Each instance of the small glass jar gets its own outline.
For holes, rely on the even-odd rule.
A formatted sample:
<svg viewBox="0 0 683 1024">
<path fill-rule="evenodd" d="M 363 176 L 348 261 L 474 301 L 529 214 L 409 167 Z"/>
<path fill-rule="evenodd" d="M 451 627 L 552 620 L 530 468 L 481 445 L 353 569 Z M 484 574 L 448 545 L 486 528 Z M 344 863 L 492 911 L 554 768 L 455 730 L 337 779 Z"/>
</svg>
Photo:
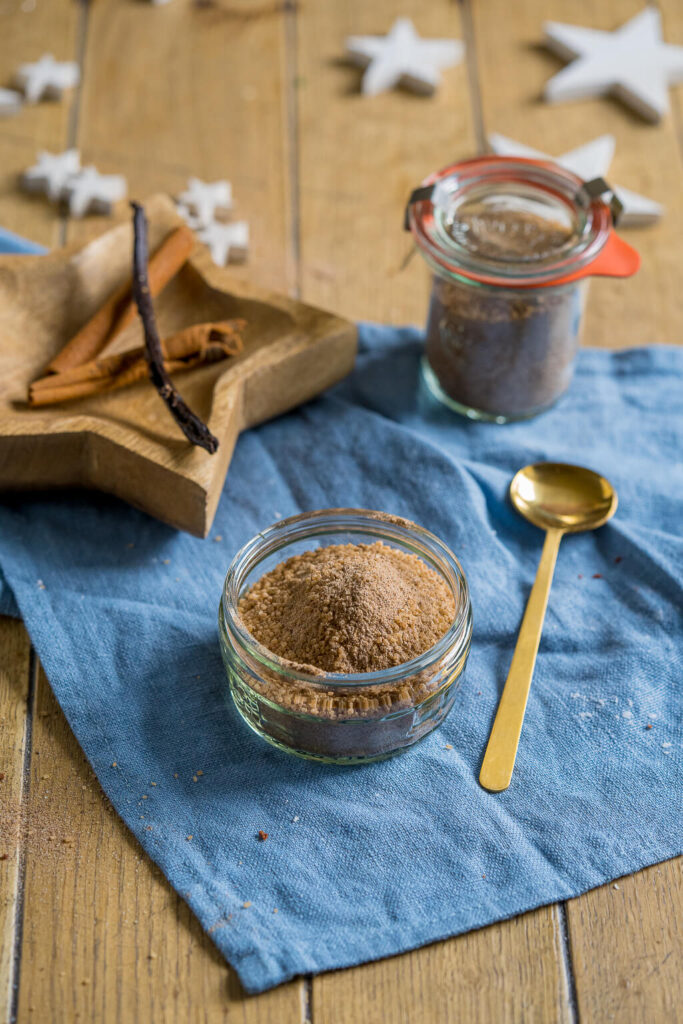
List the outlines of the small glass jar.
<svg viewBox="0 0 683 1024">
<path fill-rule="evenodd" d="M 295 516 L 274 524 L 247 543 L 232 561 L 225 580 L 219 610 L 220 644 L 233 701 L 245 722 L 264 739 L 282 750 L 310 759 L 340 764 L 355 764 L 384 759 L 405 750 L 439 726 L 450 711 L 465 668 L 471 641 L 472 617 L 468 585 L 460 565 L 449 549 L 436 536 L 407 520 L 374 511 L 351 509 L 330 509 Z M 240 598 L 254 582 L 282 561 L 316 547 L 337 544 L 379 542 L 416 555 L 441 576 L 455 597 L 455 619 L 446 634 L 430 649 L 407 663 L 381 671 L 355 674 L 306 673 L 264 648 L 244 627 L 238 609 Z"/>
<path fill-rule="evenodd" d="M 576 175 L 550 162 L 490 156 L 459 163 L 431 176 L 411 197 L 406 222 L 434 275 L 422 371 L 428 387 L 441 402 L 469 418 L 504 422 L 531 417 L 551 407 L 569 387 L 579 343 L 588 275 L 628 276 L 638 268 L 638 254 L 614 233 L 612 209 L 600 196 L 608 187 L 600 181 L 599 190 L 585 185 Z"/>
</svg>

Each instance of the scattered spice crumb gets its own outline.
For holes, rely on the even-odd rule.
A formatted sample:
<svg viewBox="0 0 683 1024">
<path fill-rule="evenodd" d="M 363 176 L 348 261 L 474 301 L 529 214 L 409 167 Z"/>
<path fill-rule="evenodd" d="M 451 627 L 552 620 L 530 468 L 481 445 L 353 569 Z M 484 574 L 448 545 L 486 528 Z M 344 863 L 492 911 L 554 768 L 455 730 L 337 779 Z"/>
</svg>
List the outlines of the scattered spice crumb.
<svg viewBox="0 0 683 1024">
<path fill-rule="evenodd" d="M 153 952 L 150 952 L 148 955 L 148 959 L 155 959 L 157 958 L 157 954 Z"/>
<path fill-rule="evenodd" d="M 46 589 L 45 585 L 41 579 L 37 580 L 37 585 L 38 589 L 44 590 Z"/>
<path fill-rule="evenodd" d="M 144 820 L 145 816 L 143 815 L 139 815 L 139 818 L 142 820 Z"/>
<path fill-rule="evenodd" d="M 653 727 L 652 723 L 648 723 L 645 727 L 646 730 L 651 730 Z"/>
<path fill-rule="evenodd" d="M 482 695 L 482 691 L 480 690 L 481 691 L 477 691 L 477 695 L 480 696 Z"/>
<path fill-rule="evenodd" d="M 5 861 L 9 859 L 9 855 L 7 853 L 3 853 L 1 854 L 0 855 L 0 861 Z"/>
<path fill-rule="evenodd" d="M 150 784 L 152 787 L 156 787 L 157 785 L 157 783 L 152 781 Z"/>
<path fill-rule="evenodd" d="M 5 778 L 5 774 L 4 772 L 0 772 L 0 781 L 3 781 Z"/>
<path fill-rule="evenodd" d="M 50 778 L 50 776 L 46 774 L 43 774 L 40 776 L 41 780 L 49 780 Z"/>
<path fill-rule="evenodd" d="M 191 841 L 193 838 L 193 834 L 189 834 L 191 835 L 187 835 L 186 839 L 188 840 L 186 841 Z"/>
<path fill-rule="evenodd" d="M 170 559 L 164 559 L 163 558 L 162 563 L 166 565 L 170 564 Z"/>
<path fill-rule="evenodd" d="M 258 834 L 258 838 L 259 840 L 264 841 L 268 838 L 268 833 L 262 830 L 259 830 Z"/>
<path fill-rule="evenodd" d="M 486 879 L 486 874 L 484 874 L 486 873 L 482 874 L 482 879 Z"/>
<path fill-rule="evenodd" d="M 142 798 L 144 800 L 148 799 L 148 797 L 145 793 L 144 795 L 143 793 Z"/>
<path fill-rule="evenodd" d="M 198 783 L 198 779 L 197 775 L 193 775 L 193 777 L 192 781 L 196 783 L 197 781 Z"/>
<path fill-rule="evenodd" d="M 150 831 L 151 829 L 152 831 L 152 827 L 153 826 L 150 825 L 146 826 L 146 830 Z"/>
<path fill-rule="evenodd" d="M 583 574 L 578 574 L 578 579 L 583 579 Z"/>
<path fill-rule="evenodd" d="M 179 777 L 177 772 L 176 773 L 175 772 L 173 776 L 176 780 Z"/>
<path fill-rule="evenodd" d="M 277 914 L 278 912 L 278 908 L 276 907 L 277 908 L 273 908 L 273 914 Z"/>
<path fill-rule="evenodd" d="M 221 542 L 223 539 L 222 535 L 217 535 L 213 538 L 214 540 L 214 542 Z"/>
<path fill-rule="evenodd" d="M 603 578 L 601 573 L 594 573 L 592 577 L 594 579 L 599 579 Z"/>
<path fill-rule="evenodd" d="M 616 556 L 614 560 L 615 564 L 619 564 L 623 559 L 623 556 Z"/>
<path fill-rule="evenodd" d="M 61 840 L 63 844 L 69 844 L 73 843 L 73 837 L 69 836 L 65 836 Z"/>
<path fill-rule="evenodd" d="M 112 767 L 114 768 L 118 767 L 118 765 L 116 761 L 115 761 L 113 762 L 112 763 Z"/>
<path fill-rule="evenodd" d="M 202 776 L 204 774 L 203 770 L 196 770 L 196 773 L 194 773 L 198 776 Z"/>
<path fill-rule="evenodd" d="M 453 749 L 452 745 L 450 744 L 445 744 L 445 748 L 446 750 L 450 750 Z"/>
<path fill-rule="evenodd" d="M 246 909 L 251 907 L 252 905 L 251 901 L 245 901 L 243 904 L 243 908 L 245 908 Z"/>
<path fill-rule="evenodd" d="M 82 979 L 81 984 L 83 986 L 87 986 L 89 983 L 89 979 Z"/>
</svg>

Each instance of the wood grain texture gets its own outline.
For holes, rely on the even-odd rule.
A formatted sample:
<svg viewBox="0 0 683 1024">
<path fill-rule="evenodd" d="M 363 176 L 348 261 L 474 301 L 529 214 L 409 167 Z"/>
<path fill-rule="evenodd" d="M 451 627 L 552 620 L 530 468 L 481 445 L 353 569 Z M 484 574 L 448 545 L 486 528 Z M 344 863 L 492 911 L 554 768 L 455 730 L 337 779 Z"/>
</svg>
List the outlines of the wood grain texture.
<svg viewBox="0 0 683 1024">
<path fill-rule="evenodd" d="M 30 814 L 47 826 L 31 837 L 28 861 L 19 1021 L 164 1024 L 224 1021 L 236 1024 L 300 1024 L 301 985 L 294 983 L 261 997 L 245 997 L 236 979 L 184 903 L 137 846 L 104 798 L 42 676 Z M 178 192 L 191 174 L 210 180 L 227 176 L 234 185 L 238 216 L 249 215 L 252 242 L 249 262 L 234 274 L 284 291 L 293 281 L 288 137 L 285 114 L 283 17 L 223 19 L 183 1 L 159 8 L 149 4 L 101 0 L 90 5 L 77 141 L 85 161 L 95 162 L 101 171 L 126 173 L 132 194 L 143 196 L 161 189 Z M 14 206 L 15 219 L 2 217 L 6 225 L 49 243 L 56 241 L 56 231 L 38 236 L 25 213 Z M 69 227 L 69 239 L 82 240 L 101 232 L 104 221 L 96 216 Z M 38 8 L 74 12 L 72 0 L 51 0 Z M 53 34 L 45 24 L 38 36 L 44 48 Z M 7 23 L 16 24 L 22 16 L 17 9 Z M 9 204 L 17 204 L 13 184 Z"/>
<path fill-rule="evenodd" d="M 683 858 L 676 858 L 599 888 L 567 903 L 567 915 L 579 1014 L 581 1020 L 604 1023 L 613 1021 L 619 1024 L 666 1024 L 680 1020 L 683 995 Z"/>
<path fill-rule="evenodd" d="M 149 3 L 98 0 L 90 6 L 83 86 L 77 136 L 84 162 L 94 162 L 101 171 L 122 173 L 127 177 L 130 196 L 142 197 L 162 190 L 178 195 L 191 175 L 210 181 L 226 178 L 232 182 L 236 218 L 247 218 L 250 226 L 250 250 L 247 264 L 233 271 L 239 277 L 259 282 L 262 287 L 290 291 L 294 280 L 290 169 L 291 153 L 286 111 L 287 85 L 284 15 L 273 5 L 254 0 L 233 0 L 228 4 L 201 7 L 188 1 L 159 7 Z M 101 218 L 90 218 L 69 227 L 70 237 L 81 238 L 101 230 Z"/>
<path fill-rule="evenodd" d="M 567 920 L 579 1015 L 582 1020 L 626 1024 L 672 1022 L 680 1019 L 683 1002 L 683 858 L 678 858 L 649 868 L 589 892 L 567 903 Z M 683 8 L 677 0 L 661 0 L 664 37 L 667 42 L 683 45 Z M 665 129 L 677 136 L 679 152 L 683 152 L 683 84 L 671 90 L 671 114 Z M 680 305 L 675 304 L 661 313 L 670 320 L 666 341 L 682 344 Z M 660 196 L 670 211 L 680 203 L 682 189 L 680 175 L 672 195 L 668 187 Z M 680 252 L 675 245 L 673 251 L 664 251 L 660 258 L 680 267 Z M 649 160 L 642 150 L 632 153 L 632 159 L 649 168 Z M 641 233 L 632 232 L 635 245 Z"/>
<path fill-rule="evenodd" d="M 62 102 L 44 102 L 23 106 L 18 115 L 0 120 L 0 225 L 50 247 L 59 242 L 61 219 L 59 207 L 48 203 L 45 197 L 21 192 L 17 186 L 19 175 L 34 163 L 39 148 L 59 153 L 68 146 L 69 124 L 77 94 L 74 90 L 67 94 Z M 7 87 L 19 62 L 36 61 L 46 52 L 51 52 L 59 60 L 75 60 L 82 17 L 81 4 L 67 0 L 51 0 L 51 3 L 36 3 L 31 11 L 22 11 L 20 3 L 4 3 L 0 8 L 0 84 Z"/>
<path fill-rule="evenodd" d="M 432 1024 L 446 1022 L 566 1021 L 568 1013 L 557 910 L 550 908 L 396 958 L 315 979 L 309 1015 L 303 1008 L 301 984 L 288 985 L 263 997 L 247 998 L 187 908 L 140 851 L 104 798 L 45 682 L 41 677 L 31 798 L 27 806 L 28 858 L 19 1022 L 218 1021 L 286 1024 L 311 1019 L 314 1024 Z M 135 194 L 182 187 L 188 175 L 232 178 L 240 215 L 249 214 L 253 255 L 239 274 L 280 290 L 295 284 L 293 183 L 289 177 L 296 137 L 286 129 L 286 102 L 294 67 L 286 68 L 285 21 L 272 4 L 243 0 L 197 11 L 185 0 L 163 7 L 117 0 L 98 0 L 90 6 L 84 87 L 78 131 L 84 157 L 105 171 L 124 171 Z M 430 101 L 396 93 L 370 101 L 355 96 L 359 72 L 338 62 L 346 33 L 386 31 L 397 11 L 389 2 L 321 2 L 302 5 L 297 15 L 301 276 L 304 297 L 353 317 L 423 322 L 429 277 L 418 257 L 400 270 L 411 245 L 400 229 L 402 206 L 411 187 L 431 170 L 476 149 L 464 67 L 446 73 L 442 91 Z M 593 282 L 587 344 L 627 344 L 678 339 L 682 299 L 675 280 L 680 264 L 680 158 L 673 147 L 673 122 L 656 129 L 641 126 L 610 100 L 548 108 L 536 101 L 542 84 L 561 64 L 534 46 L 544 17 L 612 28 L 638 9 L 638 1 L 518 3 L 513 16 L 504 0 L 475 0 L 474 21 L 487 127 L 553 152 L 562 152 L 606 130 L 618 135 L 613 180 L 665 202 L 669 211 L 661 226 L 628 235 L 645 257 L 640 277 L 628 282 Z M 679 931 L 683 898 L 677 864 L 660 865 L 572 901 L 568 914 L 579 1008 L 584 1021 L 672 1021 L 680 1007 Z M 65 148 L 71 105 L 39 104 L 0 126 L 0 223 L 51 245 L 58 239 L 59 215 L 40 198 L 18 196 L 14 176 L 32 161 L 37 147 Z M 20 13 L 18 1 L 0 11 L 0 67 L 7 78 L 18 59 L 33 59 L 49 48 L 65 60 L 75 54 L 81 7 L 70 0 L 39 1 L 31 14 Z M 414 17 L 420 33 L 462 36 L 455 3 L 410 1 L 399 12 Z M 680 44 L 681 4 L 664 0 L 665 34 Z M 72 238 L 101 231 L 99 217 L 76 225 Z M 0 903 L 0 928 L 10 919 Z M 2 669 L 12 663 L 3 646 Z M 0 708 L 6 706 L 0 675 Z"/>
<path fill-rule="evenodd" d="M 396 13 L 393 3 L 318 4 L 301 10 L 297 20 L 301 257 L 302 297 L 349 316 L 398 323 L 425 320 L 430 277 L 419 256 L 401 267 L 412 246 L 402 227 L 404 205 L 410 190 L 432 170 L 476 151 L 465 64 L 444 74 L 442 89 L 429 101 L 397 90 L 371 99 L 358 95 L 359 71 L 339 61 L 347 34 L 385 33 Z M 511 922 L 389 960 L 315 978 L 312 987 L 313 1024 L 433 1024 L 437 1021 L 518 1021 L 533 1005 L 540 1020 L 567 1020 L 567 1006 L 556 911 L 545 909 Z M 463 38 L 457 5 L 439 0 L 431 4 L 407 3 L 400 13 L 413 17 L 417 30 L 424 36 Z"/>
<path fill-rule="evenodd" d="M 21 833 L 21 804 L 24 787 L 23 776 L 27 737 L 27 704 L 29 692 L 29 663 L 30 645 L 26 631 L 20 622 L 0 616 L 0 650 L 2 654 L 0 665 L 0 953 L 0 1021 L 8 1021 L 12 1003 L 15 965 L 14 960 L 17 917 L 17 905 L 20 877 L 20 860 L 24 839 Z"/>
<path fill-rule="evenodd" d="M 386 34 L 398 12 L 392 0 L 376 0 L 371 4 L 356 0 L 352 3 L 325 2 L 305 5 L 297 16 L 300 244 L 302 298 L 357 319 L 374 319 L 392 323 L 425 322 L 430 279 L 423 261 L 416 256 L 404 267 L 413 244 L 403 229 L 403 213 L 409 193 L 429 173 L 455 159 L 472 155 L 476 146 L 471 117 L 466 64 L 444 71 L 441 88 L 429 99 L 399 89 L 371 98 L 359 95 L 360 70 L 343 62 L 345 38 L 351 34 Z M 400 15 L 412 18 L 420 35 L 462 39 L 458 5 L 447 0 L 433 0 L 428 4 L 412 0 L 401 5 Z"/>
<path fill-rule="evenodd" d="M 562 963 L 561 939 L 555 908 L 543 908 L 538 911 L 394 958 L 365 965 L 348 971 L 329 973 L 313 980 L 313 1024 L 425 1024 L 536 1024 L 564 1024 L 571 1020 Z"/>
<path fill-rule="evenodd" d="M 27 855 L 20 993 L 18 1020 L 62 1024 L 83 1021 L 92 1024 L 218 1024 L 300 1024 L 300 988 L 296 981 L 258 997 L 245 997 L 236 978 L 188 908 L 144 854 L 108 802 L 78 746 L 41 671 L 37 687 L 30 794 L 26 813 L 30 842 Z"/>
<path fill-rule="evenodd" d="M 642 266 L 636 277 L 625 280 L 593 279 L 591 285 L 582 343 L 592 346 L 623 347 L 661 343 L 677 343 L 683 326 L 683 293 L 679 282 L 683 253 L 683 165 L 672 115 L 659 126 L 648 125 L 618 102 L 609 98 L 551 105 L 540 100 L 544 83 L 564 64 L 540 44 L 544 19 L 612 30 L 642 9 L 642 0 L 604 0 L 598 5 L 590 0 L 551 0 L 516 4 L 513 18 L 507 0 L 471 0 L 485 132 L 499 132 L 555 156 L 608 132 L 614 134 L 618 145 L 608 179 L 666 204 L 666 214 L 658 226 L 623 231 L 623 235 L 642 255 Z M 675 33 L 664 19 L 668 42 L 683 42 Z"/>
<path fill-rule="evenodd" d="M 276 293 L 248 285 L 212 263 L 201 245 L 155 300 L 155 312 L 162 338 L 194 323 L 235 318 L 245 319 L 244 350 L 233 358 L 201 367 L 177 382 L 183 397 L 220 441 L 215 456 L 188 442 L 147 379 L 132 387 L 40 409 L 27 406 L 27 388 L 68 340 L 130 276 L 132 226 L 128 217 L 81 248 L 66 247 L 41 257 L 10 256 L 0 257 L 0 488 L 9 489 L 83 486 L 110 492 L 171 525 L 203 537 L 210 529 L 239 431 L 303 403 L 345 376 L 352 369 L 356 348 L 356 327 L 349 322 Z M 181 223 L 169 197 L 159 194 L 146 202 L 151 252 Z M 137 318 L 113 342 L 107 353 L 129 351 L 144 344 L 140 322 Z"/>
</svg>

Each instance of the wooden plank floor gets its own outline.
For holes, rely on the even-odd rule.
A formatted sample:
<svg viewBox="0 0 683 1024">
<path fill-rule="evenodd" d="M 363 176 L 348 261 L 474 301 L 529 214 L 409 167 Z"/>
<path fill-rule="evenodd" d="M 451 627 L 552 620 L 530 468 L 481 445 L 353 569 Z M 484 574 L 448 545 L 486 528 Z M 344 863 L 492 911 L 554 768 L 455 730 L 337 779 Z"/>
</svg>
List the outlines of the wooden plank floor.
<svg viewBox="0 0 683 1024">
<path fill-rule="evenodd" d="M 133 194 L 178 190 L 190 174 L 233 181 L 239 212 L 250 220 L 253 247 L 244 274 L 354 318 L 417 323 L 423 320 L 429 280 L 401 229 L 402 205 L 410 188 L 432 169 L 482 148 L 487 132 L 498 131 L 555 154 L 609 131 L 616 135 L 615 181 L 665 202 L 668 214 L 658 227 L 628 234 L 643 255 L 643 270 L 632 282 L 594 282 L 588 313 L 587 343 L 616 346 L 678 341 L 683 321 L 683 292 L 678 285 L 683 247 L 683 90 L 673 91 L 673 113 L 661 127 L 646 127 L 612 101 L 598 100 L 552 108 L 537 102 L 541 86 L 560 64 L 537 45 L 545 18 L 612 29 L 640 8 L 640 0 L 517 0 L 513 9 L 507 0 L 406 0 L 400 7 L 423 34 L 466 38 L 468 63 L 446 74 L 443 89 L 428 102 L 399 92 L 369 100 L 357 96 L 358 72 L 339 61 L 346 34 L 387 31 L 397 9 L 389 0 L 310 0 L 306 3 L 223 0 L 198 5 L 182 0 L 160 7 L 128 0 L 6 0 L 0 6 L 0 84 L 6 84 L 16 64 L 48 52 L 82 64 L 83 85 L 68 102 L 37 105 L 0 124 L 0 224 L 49 245 L 100 230 L 98 217 L 74 225 L 40 199 L 19 194 L 15 178 L 41 147 L 57 151 L 74 144 L 103 170 L 126 173 Z M 31 652 L 21 623 L 0 621 L 0 1022 L 246 1022 L 257 1024 L 443 1024 L 459 1022 L 606 1022 L 655 1024 L 683 1019 L 682 860 L 661 864 L 576 899 L 395 958 L 292 983 L 259 997 L 247 997 L 196 921 L 114 814 L 76 743 Z M 683 8 L 678 0 L 661 0 L 666 38 L 683 45 Z"/>
</svg>

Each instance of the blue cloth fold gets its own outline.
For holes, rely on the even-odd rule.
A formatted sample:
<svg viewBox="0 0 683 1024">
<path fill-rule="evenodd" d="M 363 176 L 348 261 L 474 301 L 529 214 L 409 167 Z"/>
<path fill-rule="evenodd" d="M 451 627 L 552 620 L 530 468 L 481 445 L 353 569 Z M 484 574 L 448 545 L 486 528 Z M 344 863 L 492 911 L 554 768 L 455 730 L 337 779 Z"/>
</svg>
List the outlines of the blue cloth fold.
<svg viewBox="0 0 683 1024">
<path fill-rule="evenodd" d="M 365 325 L 355 373 L 326 396 L 239 438 L 210 539 L 203 541 L 181 534 L 106 496 L 79 494 L 10 498 L 0 509 L 0 564 L 65 714 L 114 807 L 196 914 L 249 991 L 261 991 L 301 972 L 315 972 L 384 957 L 567 897 L 681 852 L 681 604 L 683 545 L 680 538 L 683 434 L 683 351 L 663 348 L 617 352 L 582 350 L 571 392 L 555 409 L 533 421 L 503 427 L 465 422 L 434 404 L 418 385 L 420 333 Z M 216 614 L 223 576 L 234 552 L 258 530 L 289 513 L 335 505 L 378 508 L 413 519 L 437 533 L 459 555 L 473 591 L 474 641 L 467 673 L 446 724 L 412 751 L 387 762 L 352 769 L 314 764 L 283 755 L 251 734 L 225 699 L 225 679 L 217 643 Z M 598 532 L 567 537 L 562 544 L 512 786 L 496 796 L 477 786 L 479 766 L 540 552 L 543 536 L 514 513 L 505 496 L 510 477 L 521 465 L 540 459 L 582 462 L 608 475 L 621 496 L 617 517 Z"/>
</svg>

